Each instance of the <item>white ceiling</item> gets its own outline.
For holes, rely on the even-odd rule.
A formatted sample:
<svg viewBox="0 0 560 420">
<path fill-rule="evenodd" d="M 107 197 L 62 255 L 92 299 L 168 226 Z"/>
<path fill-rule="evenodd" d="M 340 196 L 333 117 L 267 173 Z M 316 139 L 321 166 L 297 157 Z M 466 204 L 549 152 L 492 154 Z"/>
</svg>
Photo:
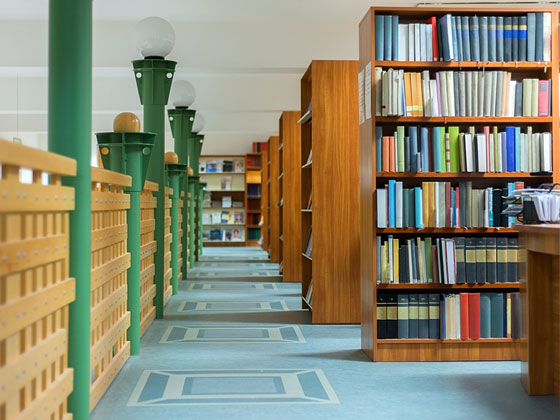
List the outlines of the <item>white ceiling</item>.
<svg viewBox="0 0 560 420">
<path fill-rule="evenodd" d="M 301 76 L 312 59 L 358 59 L 358 24 L 372 2 L 368 0 L 95 0 L 93 4 L 94 18 L 93 49 L 94 76 L 93 85 L 93 131 L 106 131 L 112 129 L 112 119 L 119 111 L 142 113 L 130 65 L 131 60 L 141 58 L 133 45 L 131 33 L 137 21 L 149 16 L 160 16 L 170 21 L 176 32 L 176 46 L 167 58 L 178 62 L 175 80 L 187 79 L 196 87 L 197 98 L 192 107 L 205 116 L 206 124 L 203 131 L 206 135 L 203 154 L 233 153 L 241 154 L 248 152 L 252 141 L 263 141 L 278 131 L 278 118 L 283 110 L 300 109 L 299 85 Z M 0 131 L 0 136 L 10 137 L 18 132 L 24 143 L 46 148 L 47 112 L 47 68 L 48 0 L 0 0 Z M 375 5 L 410 6 L 417 5 L 415 0 L 376 1 Z M 168 133 L 166 147 L 172 150 L 172 139 Z"/>
</svg>

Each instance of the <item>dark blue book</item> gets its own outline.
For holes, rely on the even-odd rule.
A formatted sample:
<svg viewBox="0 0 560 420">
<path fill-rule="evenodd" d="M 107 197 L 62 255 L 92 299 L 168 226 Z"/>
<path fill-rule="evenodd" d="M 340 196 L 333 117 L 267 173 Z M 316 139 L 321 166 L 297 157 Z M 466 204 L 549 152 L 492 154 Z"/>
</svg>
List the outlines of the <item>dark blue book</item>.
<svg viewBox="0 0 560 420">
<path fill-rule="evenodd" d="M 392 36 L 392 16 L 384 16 L 384 60 L 393 60 L 392 49 L 392 43 L 393 45 Z"/>
<path fill-rule="evenodd" d="M 416 245 L 414 241 L 411 241 L 410 246 L 411 246 L 412 266 L 412 277 L 413 283 L 418 283 L 419 279 L 418 262 L 417 249 Z"/>
<path fill-rule="evenodd" d="M 462 28 L 463 52 L 463 57 L 464 61 L 472 61 L 471 54 L 470 32 L 469 25 L 469 16 L 463 16 L 459 18 L 462 20 L 461 30 Z"/>
<path fill-rule="evenodd" d="M 463 52 L 463 46 L 462 33 L 463 35 L 462 26 L 462 21 L 460 16 L 453 16 L 453 24 L 455 36 L 456 37 L 457 57 L 458 61 L 464 61 Z"/>
<path fill-rule="evenodd" d="M 465 258 L 465 237 L 456 237 L 454 243 L 455 241 L 456 259 L 456 284 L 462 284 L 466 283 Z"/>
<path fill-rule="evenodd" d="M 503 48 L 503 57 L 504 61 L 512 61 L 513 45 L 512 47 L 513 35 L 513 20 L 512 16 L 508 16 L 503 19 L 504 30 L 503 37 L 504 35 L 503 43 L 504 41 Z"/>
<path fill-rule="evenodd" d="M 515 62 L 519 61 L 519 23 L 520 17 L 518 16 L 514 16 L 512 20 L 512 61 L 516 61 Z"/>
<path fill-rule="evenodd" d="M 471 57 L 472 61 L 480 61 L 480 53 L 479 30 L 479 21 L 478 16 L 470 16 L 470 22 L 469 27 L 470 31 L 471 53 Z"/>
<path fill-rule="evenodd" d="M 377 339 L 383 339 L 387 338 L 387 302 L 386 295 L 382 293 L 377 293 L 377 308 L 376 312 L 377 318 Z"/>
<path fill-rule="evenodd" d="M 397 298 L 397 294 L 385 294 L 387 311 L 386 322 L 386 338 L 391 339 L 398 338 L 398 313 Z"/>
<path fill-rule="evenodd" d="M 491 338 L 505 338 L 504 329 L 504 322 L 505 318 L 504 305 L 504 293 L 490 293 L 491 305 Z"/>
<path fill-rule="evenodd" d="M 408 337 L 412 339 L 413 338 L 418 338 L 419 330 L 419 318 L 418 320 L 419 312 L 419 303 L 417 294 L 410 294 L 408 302 L 408 319 L 409 323 L 408 328 Z"/>
<path fill-rule="evenodd" d="M 486 277 L 488 283 L 496 283 L 497 279 L 497 243 L 495 237 L 486 237 Z M 494 190 L 497 191 L 497 189 Z"/>
<path fill-rule="evenodd" d="M 489 293 L 480 293 L 480 338 L 491 338 L 491 299 Z"/>
<path fill-rule="evenodd" d="M 418 338 L 429 338 L 429 294 L 418 294 L 419 306 L 419 325 Z"/>
<path fill-rule="evenodd" d="M 478 284 L 482 284 L 486 283 L 486 238 L 475 238 L 476 256 L 476 279 Z"/>
<path fill-rule="evenodd" d="M 411 206 L 410 205 L 410 197 L 408 189 L 403 189 L 403 228 L 414 227 L 409 225 L 409 214 Z M 400 264 L 400 260 L 399 258 L 399 262 Z"/>
<path fill-rule="evenodd" d="M 479 19 L 479 33 L 480 51 L 481 61 L 485 62 L 488 61 L 488 16 L 481 16 Z"/>
<path fill-rule="evenodd" d="M 398 43 L 399 45 L 398 31 L 399 17 L 398 15 L 394 15 L 393 17 L 392 15 L 392 54 L 393 60 L 398 60 Z"/>
<path fill-rule="evenodd" d="M 380 126 L 376 126 L 375 150 L 376 164 L 376 171 L 381 173 L 382 169 L 382 127 Z"/>
<path fill-rule="evenodd" d="M 518 57 L 519 61 L 527 61 L 527 16 L 520 16 L 519 19 L 518 47 Z"/>
<path fill-rule="evenodd" d="M 505 39 L 505 20 L 503 16 L 497 16 L 496 19 L 496 61 L 501 62 L 505 60 L 505 47 L 504 43 Z M 510 38 L 511 40 L 511 33 Z"/>
<path fill-rule="evenodd" d="M 397 299 L 398 311 L 398 326 L 397 324 L 398 332 L 398 339 L 405 339 L 409 338 L 408 329 L 408 323 L 409 325 L 408 316 L 408 310 L 409 312 L 408 303 L 408 294 L 399 294 Z"/>
<path fill-rule="evenodd" d="M 496 61 L 496 29 L 497 23 L 496 16 L 489 16 L 488 19 L 488 60 L 492 62 Z"/>
<path fill-rule="evenodd" d="M 385 59 L 384 52 L 384 31 L 385 25 L 384 20 L 384 16 L 380 15 L 375 15 L 375 55 L 376 61 L 381 61 Z"/>
<path fill-rule="evenodd" d="M 454 60 L 458 60 L 458 54 L 457 37 L 457 33 L 456 20 L 454 16 L 451 16 L 450 19 L 452 38 L 453 58 Z"/>
<path fill-rule="evenodd" d="M 465 238 L 465 266 L 466 282 L 469 284 L 475 284 L 477 276 L 476 268 L 476 238 Z"/>
<path fill-rule="evenodd" d="M 535 50 L 536 42 L 536 13 L 527 13 L 527 61 L 535 61 L 536 55 L 536 48 Z"/>
<path fill-rule="evenodd" d="M 523 97 L 522 99 L 523 91 L 523 83 L 520 81 L 518 81 L 515 86 L 516 87 L 515 94 L 515 105 L 514 116 L 519 117 L 523 116 Z"/>
<path fill-rule="evenodd" d="M 449 14 L 447 14 L 438 19 L 438 23 L 440 26 L 442 37 L 442 41 L 443 61 L 451 61 L 455 59 L 455 57 L 453 54 L 453 44 L 452 21 L 452 16 Z"/>
<path fill-rule="evenodd" d="M 507 151 L 506 149 L 507 161 L 507 172 L 515 172 L 515 127 L 507 126 L 506 129 L 506 143 Z M 501 152 L 504 153 L 504 151 Z"/>
<path fill-rule="evenodd" d="M 429 324 L 428 328 L 429 332 L 428 334 L 429 338 L 434 339 L 440 339 L 440 294 L 429 294 L 428 300 L 429 310 Z"/>
<path fill-rule="evenodd" d="M 544 47 L 544 12 L 537 12 L 536 15 L 535 38 L 535 61 L 539 62 L 543 61 Z"/>
<path fill-rule="evenodd" d="M 418 152 L 418 126 L 410 126 L 408 130 L 410 146 L 410 172 L 418 172 L 417 161 L 416 157 Z"/>
<path fill-rule="evenodd" d="M 508 259 L 507 251 L 508 245 L 508 238 L 504 237 L 499 237 L 496 239 L 497 245 L 497 283 L 503 283 L 507 282 L 507 278 L 508 274 L 507 272 L 508 266 L 507 267 Z"/>
</svg>

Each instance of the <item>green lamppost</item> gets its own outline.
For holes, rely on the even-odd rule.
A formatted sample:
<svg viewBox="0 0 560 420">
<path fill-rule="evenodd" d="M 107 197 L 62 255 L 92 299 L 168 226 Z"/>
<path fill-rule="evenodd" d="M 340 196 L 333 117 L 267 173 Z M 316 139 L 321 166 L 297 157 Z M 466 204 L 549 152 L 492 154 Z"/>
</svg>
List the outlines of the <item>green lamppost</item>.
<svg viewBox="0 0 560 420">
<path fill-rule="evenodd" d="M 201 113 L 196 113 L 192 129 L 192 133 L 187 142 L 188 166 L 193 170 L 193 175 L 188 177 L 189 213 L 188 221 L 189 225 L 189 261 L 191 268 L 194 267 L 194 262 L 199 259 L 197 254 L 198 250 L 197 244 L 199 235 L 197 211 L 199 179 L 199 160 L 201 148 L 200 138 L 197 133 L 202 130 L 204 123 L 204 119 Z"/>
<path fill-rule="evenodd" d="M 187 170 L 187 165 L 178 162 L 178 157 L 176 153 L 172 152 L 168 152 L 165 156 L 166 170 L 168 178 L 168 186 L 174 190 L 171 196 L 172 205 L 171 210 L 171 231 L 172 235 L 171 250 L 171 259 L 172 277 L 171 279 L 172 293 L 175 296 L 178 292 L 178 263 L 179 257 L 178 246 L 180 239 L 178 233 L 179 207 L 179 202 L 182 182 Z"/>
<path fill-rule="evenodd" d="M 168 109 L 168 116 L 174 140 L 174 150 L 178 157 L 178 162 L 188 166 L 189 159 L 188 146 L 190 139 L 196 111 L 188 108 L 193 104 L 196 95 L 194 88 L 188 81 L 179 80 L 174 82 L 171 95 L 171 101 L 176 109 Z M 189 262 L 187 240 L 189 234 L 188 215 L 188 181 L 186 175 L 180 185 L 181 191 L 184 191 L 184 203 L 181 216 L 183 221 L 183 235 L 182 239 L 183 251 L 183 264 L 182 269 L 183 277 L 187 278 L 187 269 Z"/>
<path fill-rule="evenodd" d="M 193 174 L 192 176 L 188 176 L 188 199 L 189 203 L 188 210 L 189 236 L 189 264 L 192 269 L 194 267 L 196 247 L 196 242 L 195 206 L 198 182 L 199 182 L 199 176 Z"/>
<path fill-rule="evenodd" d="M 130 207 L 127 211 L 127 222 L 128 228 L 127 249 L 130 254 L 131 263 L 127 273 L 127 308 L 131 315 L 130 325 L 127 331 L 127 337 L 131 344 L 130 352 L 133 356 L 140 353 L 140 330 L 141 296 L 140 273 L 141 248 L 140 241 L 141 217 L 140 204 L 148 167 L 156 135 L 152 133 L 140 132 L 140 121 L 133 113 L 121 113 L 114 120 L 114 132 L 108 132 L 96 133 L 99 148 L 104 168 L 131 176 L 133 185 L 124 189 L 130 196 Z"/>
<path fill-rule="evenodd" d="M 173 47 L 175 39 L 174 31 L 170 24 L 161 18 L 151 17 L 139 22 L 135 28 L 134 37 L 138 49 L 145 59 L 133 61 L 134 72 L 144 116 L 144 129 L 148 132 L 155 133 L 156 137 L 146 179 L 158 184 L 159 188 L 156 194 L 157 204 L 155 211 L 155 240 L 157 244 L 157 249 L 154 257 L 156 293 L 154 304 L 156 308 L 156 318 L 163 319 L 164 307 L 164 279 L 165 203 L 165 179 L 164 156 L 165 128 L 165 107 L 167 103 L 175 69 L 176 62 L 163 59 L 169 53 Z"/>
<path fill-rule="evenodd" d="M 195 226 L 196 231 L 195 233 L 196 239 L 195 258 L 198 262 L 199 257 L 202 253 L 202 213 L 203 193 L 200 182 L 200 178 L 198 178 L 198 183 L 196 186 L 196 194 L 195 199 L 197 204 L 195 206 L 197 210 Z M 204 136 L 199 134 L 193 135 L 194 141 L 194 153 L 196 166 L 193 168 L 195 175 L 199 175 L 199 160 L 204 140 Z M 199 128 L 196 125 L 192 130 L 197 133 L 201 130 L 194 130 Z"/>
</svg>

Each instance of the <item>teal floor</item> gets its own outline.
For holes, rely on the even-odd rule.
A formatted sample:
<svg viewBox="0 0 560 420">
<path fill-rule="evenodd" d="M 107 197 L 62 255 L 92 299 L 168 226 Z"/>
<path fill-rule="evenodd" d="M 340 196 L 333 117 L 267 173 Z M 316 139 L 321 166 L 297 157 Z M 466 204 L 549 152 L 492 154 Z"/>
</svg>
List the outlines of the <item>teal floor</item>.
<svg viewBox="0 0 560 420">
<path fill-rule="evenodd" d="M 234 420 L 349 419 L 560 419 L 560 401 L 553 397 L 527 397 L 519 381 L 519 362 L 421 363 L 370 363 L 360 350 L 360 326 L 310 326 L 310 315 L 300 307 L 300 284 L 281 283 L 277 265 L 268 262 L 265 253 L 256 248 L 207 248 L 201 260 L 189 273 L 189 280 L 181 282 L 179 294 L 172 297 L 167 306 L 165 319 L 155 321 L 143 337 L 141 355 L 131 357 L 92 414 L 94 420 L 121 419 L 147 420 L 174 419 L 230 419 Z"/>
</svg>

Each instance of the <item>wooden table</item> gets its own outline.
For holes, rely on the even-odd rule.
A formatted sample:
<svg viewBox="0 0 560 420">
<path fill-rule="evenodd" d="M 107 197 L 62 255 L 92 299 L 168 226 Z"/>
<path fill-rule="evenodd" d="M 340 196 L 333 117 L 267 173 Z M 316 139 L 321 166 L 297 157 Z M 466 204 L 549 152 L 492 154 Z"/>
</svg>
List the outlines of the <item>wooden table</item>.
<svg viewBox="0 0 560 420">
<path fill-rule="evenodd" d="M 529 395 L 537 395 L 554 394 L 560 397 L 560 270 L 559 266 L 560 254 L 560 225 L 523 225 L 519 224 L 514 227 L 520 231 L 520 282 L 522 321 L 522 336 L 520 353 L 521 361 L 521 382 Z"/>
</svg>

